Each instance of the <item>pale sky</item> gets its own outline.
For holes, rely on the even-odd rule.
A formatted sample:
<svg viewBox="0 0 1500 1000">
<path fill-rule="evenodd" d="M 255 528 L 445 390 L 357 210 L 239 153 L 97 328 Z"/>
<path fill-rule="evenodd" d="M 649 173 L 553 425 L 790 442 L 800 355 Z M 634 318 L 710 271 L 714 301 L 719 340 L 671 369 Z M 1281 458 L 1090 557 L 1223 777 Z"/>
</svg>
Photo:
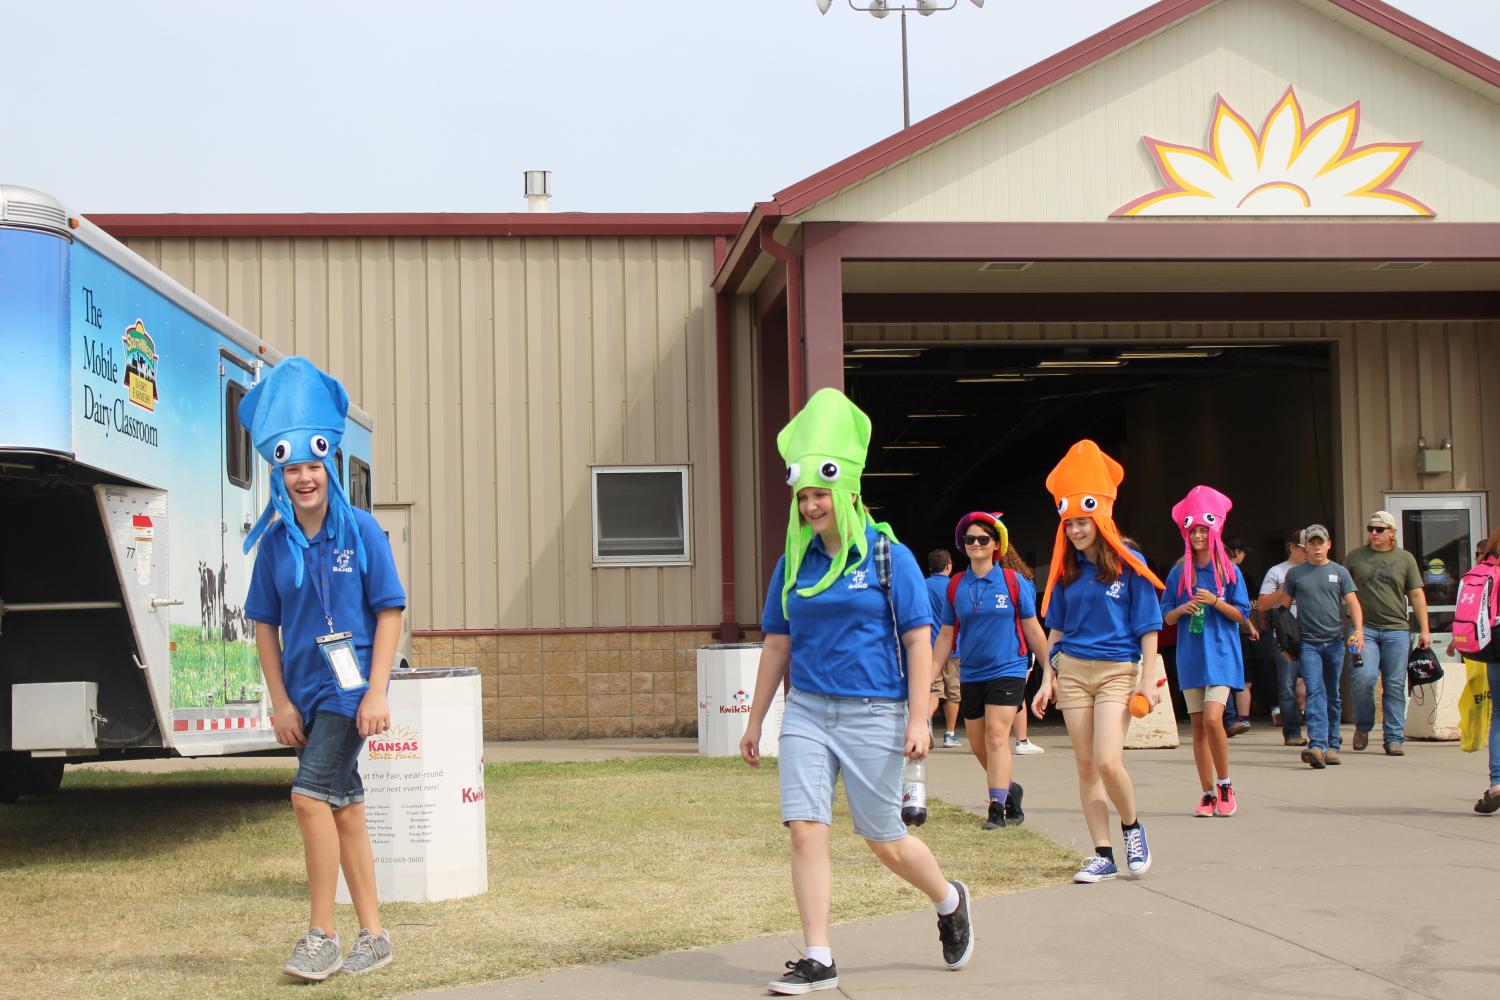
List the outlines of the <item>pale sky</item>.
<svg viewBox="0 0 1500 1000">
<path fill-rule="evenodd" d="M 45 3 L 4 0 L 0 7 L 7 43 L 0 69 L 3 124 L 0 181 L 44 189 L 78 212 L 523 211 L 522 170 L 551 169 L 554 211 L 738 211 L 901 128 L 899 19 L 876 20 L 837 1 L 825 17 L 811 0 L 361 0 L 257 0 L 243 3 L 79 0 Z M 1149 5 L 1141 0 L 989 0 L 982 11 L 963 0 L 955 10 L 909 20 L 913 121 L 950 105 Z M 1500 0 L 1393 0 L 1393 5 L 1489 54 L 1500 55 Z"/>
</svg>

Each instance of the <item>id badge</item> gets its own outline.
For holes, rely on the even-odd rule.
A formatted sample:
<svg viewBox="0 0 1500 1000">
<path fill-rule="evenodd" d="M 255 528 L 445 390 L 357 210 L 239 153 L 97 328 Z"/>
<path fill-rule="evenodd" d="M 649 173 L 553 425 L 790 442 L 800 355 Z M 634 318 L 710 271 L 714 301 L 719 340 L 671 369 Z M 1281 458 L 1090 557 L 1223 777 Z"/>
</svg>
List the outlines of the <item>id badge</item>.
<svg viewBox="0 0 1500 1000">
<path fill-rule="evenodd" d="M 353 691 L 368 688 L 368 683 L 361 675 L 355 649 L 352 642 L 353 633 L 347 631 L 317 637 L 316 641 L 325 662 L 331 671 L 340 690 Z"/>
</svg>

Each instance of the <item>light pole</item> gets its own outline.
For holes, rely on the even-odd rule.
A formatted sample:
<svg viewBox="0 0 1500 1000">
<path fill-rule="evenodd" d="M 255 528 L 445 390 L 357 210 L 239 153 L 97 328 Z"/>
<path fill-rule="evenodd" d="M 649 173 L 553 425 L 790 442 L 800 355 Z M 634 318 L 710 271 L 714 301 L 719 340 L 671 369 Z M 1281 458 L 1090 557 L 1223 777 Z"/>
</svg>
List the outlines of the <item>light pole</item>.
<svg viewBox="0 0 1500 1000">
<path fill-rule="evenodd" d="M 906 15 L 908 11 L 913 11 L 924 17 L 939 11 L 950 10 L 957 6 L 958 0 L 950 0 L 945 4 L 937 0 L 918 0 L 912 5 L 893 5 L 890 0 L 866 0 L 866 5 L 861 5 L 852 0 L 847 0 L 851 9 L 868 13 L 878 19 L 884 19 L 892 10 L 900 13 L 903 116 L 903 127 L 910 127 L 908 55 Z M 826 15 L 832 4 L 833 0 L 815 0 L 821 13 Z M 985 0 L 969 0 L 977 7 L 982 8 Z"/>
</svg>

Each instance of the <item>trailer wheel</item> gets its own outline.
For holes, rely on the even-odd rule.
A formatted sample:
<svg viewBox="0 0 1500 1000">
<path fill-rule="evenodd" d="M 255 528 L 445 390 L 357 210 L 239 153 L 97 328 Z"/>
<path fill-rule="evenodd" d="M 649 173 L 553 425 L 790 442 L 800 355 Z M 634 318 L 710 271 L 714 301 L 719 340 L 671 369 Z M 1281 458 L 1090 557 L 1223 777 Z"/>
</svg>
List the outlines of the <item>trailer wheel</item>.
<svg viewBox="0 0 1500 1000">
<path fill-rule="evenodd" d="M 59 759 L 33 759 L 21 761 L 19 789 L 22 795 L 45 796 L 56 793 L 60 788 L 64 772 L 64 762 Z"/>
</svg>

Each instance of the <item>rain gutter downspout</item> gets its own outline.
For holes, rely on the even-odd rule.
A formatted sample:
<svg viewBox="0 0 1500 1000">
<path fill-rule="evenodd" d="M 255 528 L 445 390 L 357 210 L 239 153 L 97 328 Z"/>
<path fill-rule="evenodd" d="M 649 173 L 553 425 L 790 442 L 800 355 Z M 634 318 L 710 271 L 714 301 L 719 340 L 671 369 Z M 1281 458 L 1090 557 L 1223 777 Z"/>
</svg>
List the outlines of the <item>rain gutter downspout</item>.
<svg viewBox="0 0 1500 1000">
<path fill-rule="evenodd" d="M 804 402 L 803 314 L 802 263 L 801 255 L 776 241 L 772 235 L 773 223 L 768 220 L 760 229 L 759 240 L 761 248 L 783 262 L 787 270 L 786 288 L 787 302 L 787 324 L 788 420 L 800 410 Z"/>
<path fill-rule="evenodd" d="M 721 622 L 718 632 L 719 642 L 728 644 L 740 642 L 741 630 L 736 620 L 733 479 L 732 455 L 731 356 L 732 347 L 729 295 L 719 290 L 715 295 L 715 324 L 718 398 L 717 402 L 718 420 L 721 569 Z M 726 237 L 717 236 L 714 241 L 715 267 L 722 266 L 728 250 Z"/>
</svg>

